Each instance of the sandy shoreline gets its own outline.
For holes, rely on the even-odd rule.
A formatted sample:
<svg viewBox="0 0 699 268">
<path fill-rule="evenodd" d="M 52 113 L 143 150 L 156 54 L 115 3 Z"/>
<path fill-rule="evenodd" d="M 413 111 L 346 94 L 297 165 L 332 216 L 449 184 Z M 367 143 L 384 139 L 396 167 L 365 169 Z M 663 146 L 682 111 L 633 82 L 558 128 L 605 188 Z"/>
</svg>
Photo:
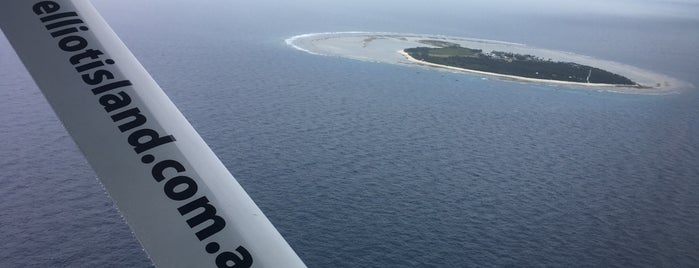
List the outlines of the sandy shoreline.
<svg viewBox="0 0 699 268">
<path fill-rule="evenodd" d="M 418 64 L 458 71 L 483 75 L 505 78 L 522 81 L 535 82 L 550 83 L 570 85 L 585 86 L 601 87 L 630 88 L 639 88 L 636 86 L 628 86 L 611 84 L 593 83 L 587 83 L 564 81 L 556 80 L 540 79 L 495 73 L 475 70 L 437 64 L 419 60 L 415 59 L 403 50 L 398 51 L 398 53 L 404 56 L 410 61 Z"/>
<path fill-rule="evenodd" d="M 686 89 L 693 88 L 692 84 L 655 72 L 620 63 L 567 52 L 530 47 L 524 44 L 492 40 L 435 35 L 373 32 L 327 32 L 305 34 L 294 36 L 285 40 L 288 45 L 294 48 L 314 55 L 335 56 L 365 61 L 414 66 L 422 66 L 438 70 L 451 71 L 497 78 L 508 81 L 518 81 L 566 86 L 622 93 L 663 95 L 661 94 L 674 94 Z M 430 45 L 420 42 L 424 40 L 435 40 L 451 42 L 462 46 L 485 51 L 499 51 L 533 55 L 538 57 L 555 61 L 572 62 L 595 67 L 627 77 L 638 84 L 637 86 L 573 82 L 531 78 L 472 70 L 420 61 L 409 56 L 403 49 Z"/>
</svg>

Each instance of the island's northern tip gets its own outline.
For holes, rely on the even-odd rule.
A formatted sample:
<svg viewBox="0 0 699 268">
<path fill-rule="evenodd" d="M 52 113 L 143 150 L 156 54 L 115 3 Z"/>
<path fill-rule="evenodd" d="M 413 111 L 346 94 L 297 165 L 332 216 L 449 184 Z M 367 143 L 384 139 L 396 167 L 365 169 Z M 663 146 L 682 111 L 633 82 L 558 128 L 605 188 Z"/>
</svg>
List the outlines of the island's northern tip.
<svg viewBox="0 0 699 268">
<path fill-rule="evenodd" d="M 692 88 L 690 84 L 668 76 L 621 63 L 598 59 L 567 52 L 536 48 L 517 43 L 480 39 L 434 35 L 373 32 L 331 32 L 298 35 L 287 39 L 286 43 L 301 51 L 317 55 L 336 56 L 369 61 L 425 67 L 495 77 L 508 80 L 578 86 L 600 90 L 627 93 L 650 94 L 665 94 L 676 93 L 683 89 Z"/>
</svg>

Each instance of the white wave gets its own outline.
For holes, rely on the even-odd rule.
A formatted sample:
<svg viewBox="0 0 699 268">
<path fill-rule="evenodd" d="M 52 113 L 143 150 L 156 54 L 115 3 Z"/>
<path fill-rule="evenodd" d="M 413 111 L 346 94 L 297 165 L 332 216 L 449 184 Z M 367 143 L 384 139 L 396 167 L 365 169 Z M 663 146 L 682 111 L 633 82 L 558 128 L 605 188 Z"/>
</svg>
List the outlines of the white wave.
<svg viewBox="0 0 699 268">
<path fill-rule="evenodd" d="M 298 35 L 293 36 L 285 39 L 285 43 L 290 46 L 298 50 L 306 52 L 310 54 L 324 56 L 328 56 L 328 55 L 311 51 L 300 46 L 295 43 L 298 39 L 311 38 L 317 36 L 327 35 L 350 34 L 369 34 L 372 32 L 352 31 L 346 32 L 328 32 L 310 33 Z"/>
</svg>

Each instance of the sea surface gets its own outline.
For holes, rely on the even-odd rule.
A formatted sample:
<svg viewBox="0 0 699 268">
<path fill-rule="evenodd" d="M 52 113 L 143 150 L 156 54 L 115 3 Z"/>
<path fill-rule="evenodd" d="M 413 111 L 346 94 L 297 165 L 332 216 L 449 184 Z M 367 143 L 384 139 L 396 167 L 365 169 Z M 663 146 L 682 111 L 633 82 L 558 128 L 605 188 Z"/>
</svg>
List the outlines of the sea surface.
<svg viewBox="0 0 699 268">
<path fill-rule="evenodd" d="M 612 93 L 550 85 L 505 81 L 480 76 L 308 54 L 286 45 L 284 39 L 307 32 L 370 31 L 436 34 L 507 41 L 611 60 L 663 73 L 699 86 L 699 18 L 699 5 L 689 1 L 617 1 L 619 14 L 597 6 L 598 0 L 566 9 L 567 2 L 532 1 L 543 5 L 507 5 L 507 1 L 458 3 L 442 0 L 432 2 L 376 1 L 229 1 L 96 1 L 95 5 L 309 267 L 699 267 L 699 89 L 690 87 L 678 94 L 654 96 Z M 146 255 L 95 176 L 4 38 L 0 40 L 0 267 L 153 267 Z"/>
</svg>

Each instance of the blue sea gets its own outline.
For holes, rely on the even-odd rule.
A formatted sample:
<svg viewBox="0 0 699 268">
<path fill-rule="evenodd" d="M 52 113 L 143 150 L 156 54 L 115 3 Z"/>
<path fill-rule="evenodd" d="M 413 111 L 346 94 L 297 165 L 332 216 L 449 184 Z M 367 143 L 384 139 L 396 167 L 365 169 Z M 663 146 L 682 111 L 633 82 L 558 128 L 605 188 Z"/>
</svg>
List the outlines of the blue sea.
<svg viewBox="0 0 699 268">
<path fill-rule="evenodd" d="M 693 1 L 638 1 L 592 2 L 539 0 L 524 4 L 504 0 L 459 2 L 443 0 L 425 2 L 383 1 L 200 1 L 93 1 L 121 38 L 172 99 L 309 267 L 699 267 L 699 88 L 688 88 L 677 94 L 652 96 L 603 92 L 559 86 L 506 81 L 472 75 L 309 54 L 285 45 L 285 38 L 304 33 L 343 31 L 373 31 L 435 34 L 508 41 L 611 60 L 663 73 L 699 86 L 699 4 Z M 0 48 L 0 267 L 153 267 L 87 163 L 30 78 L 3 36 Z"/>
</svg>

